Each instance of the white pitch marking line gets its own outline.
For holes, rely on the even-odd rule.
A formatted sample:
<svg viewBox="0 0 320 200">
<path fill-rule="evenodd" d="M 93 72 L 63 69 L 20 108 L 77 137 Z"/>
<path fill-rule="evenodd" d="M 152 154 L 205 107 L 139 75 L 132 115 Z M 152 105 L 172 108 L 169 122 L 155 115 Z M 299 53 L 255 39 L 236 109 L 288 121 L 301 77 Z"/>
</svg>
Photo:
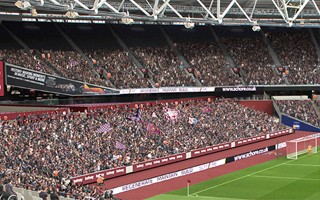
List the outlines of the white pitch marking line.
<svg viewBox="0 0 320 200">
<path fill-rule="evenodd" d="M 304 164 L 289 164 L 291 163 L 285 165 L 299 166 L 313 167 L 320 167 L 320 165 L 316 165 Z"/>
<path fill-rule="evenodd" d="M 303 178 L 295 177 L 286 177 L 270 176 L 266 176 L 254 175 L 251 177 L 266 178 L 281 179 L 287 179 L 291 180 L 289 179 L 296 180 L 305 180 L 316 181 L 320 181 L 320 179 L 305 178 L 301 177 Z"/>
<path fill-rule="evenodd" d="M 281 166 L 291 162 L 295 161 L 297 160 L 292 160 L 276 165 L 270 167 L 262 170 L 257 171 L 253 173 L 243 176 L 240 177 L 223 183 L 207 188 L 193 193 L 191 194 L 190 195 L 190 196 L 193 195 L 209 190 L 225 185 L 229 183 L 236 182 L 234 181 L 240 180 L 247 177 L 257 174 L 261 172 L 267 171 L 267 170 L 275 168 L 279 166 Z"/>
</svg>

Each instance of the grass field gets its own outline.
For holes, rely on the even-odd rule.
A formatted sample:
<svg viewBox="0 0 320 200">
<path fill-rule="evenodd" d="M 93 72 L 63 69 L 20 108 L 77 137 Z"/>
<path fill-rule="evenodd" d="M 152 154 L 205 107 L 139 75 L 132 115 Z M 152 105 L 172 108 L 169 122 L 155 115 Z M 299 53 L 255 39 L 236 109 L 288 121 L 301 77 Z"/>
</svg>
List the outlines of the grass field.
<svg viewBox="0 0 320 200">
<path fill-rule="evenodd" d="M 150 198 L 147 200 L 200 200 L 204 199 L 221 200 L 233 200 L 256 199 L 281 200 L 281 199 L 294 200 L 320 200 L 320 153 L 310 155 L 305 155 L 300 157 L 296 160 L 289 160 L 285 158 L 280 158 L 225 175 L 197 184 L 190 186 L 190 196 L 187 196 L 187 189 L 184 188 Z"/>
</svg>

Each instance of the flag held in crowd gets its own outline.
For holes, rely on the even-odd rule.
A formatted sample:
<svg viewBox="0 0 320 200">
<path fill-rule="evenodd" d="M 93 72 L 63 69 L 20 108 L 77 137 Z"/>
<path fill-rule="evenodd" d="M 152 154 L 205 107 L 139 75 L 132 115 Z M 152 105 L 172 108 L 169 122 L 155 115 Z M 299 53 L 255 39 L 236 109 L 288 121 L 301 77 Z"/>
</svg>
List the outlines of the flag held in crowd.
<svg viewBox="0 0 320 200">
<path fill-rule="evenodd" d="M 193 125 L 197 124 L 198 121 L 197 118 L 195 118 L 189 117 L 189 119 L 188 123 Z"/>
<path fill-rule="evenodd" d="M 151 123 L 147 122 L 147 131 L 154 134 L 159 134 L 160 133 L 160 129 L 155 125 Z"/>
<path fill-rule="evenodd" d="M 96 131 L 99 133 L 110 132 L 108 131 L 112 130 L 112 128 L 109 123 L 104 123 L 106 124 L 101 125 L 99 129 Z"/>
<path fill-rule="evenodd" d="M 180 111 L 176 109 L 166 108 L 163 109 L 165 117 L 168 121 L 170 121 L 177 122 L 179 114 L 180 114 Z"/>
<path fill-rule="evenodd" d="M 125 150 L 126 148 L 127 147 L 123 144 L 117 141 L 116 142 L 115 148 L 116 147 L 118 149 Z"/>
<path fill-rule="evenodd" d="M 139 121 L 137 122 L 141 121 L 142 115 L 140 108 L 137 108 L 132 117 L 127 117 L 126 119 L 134 121 Z"/>
</svg>

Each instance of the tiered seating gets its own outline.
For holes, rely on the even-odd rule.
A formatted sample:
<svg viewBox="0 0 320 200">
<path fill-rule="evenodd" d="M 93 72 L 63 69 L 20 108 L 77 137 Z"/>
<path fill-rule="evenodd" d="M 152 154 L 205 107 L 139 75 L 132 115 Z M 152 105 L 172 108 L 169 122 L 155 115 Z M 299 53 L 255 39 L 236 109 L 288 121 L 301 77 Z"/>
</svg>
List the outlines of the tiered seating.
<svg viewBox="0 0 320 200">
<path fill-rule="evenodd" d="M 86 53 L 91 59 L 97 61 L 97 66 L 100 67 L 106 71 L 106 73 L 110 75 L 109 79 L 113 84 L 117 88 L 142 88 L 151 87 L 146 78 L 137 76 L 135 68 L 134 70 L 134 65 L 132 61 L 129 57 L 127 52 L 122 51 L 118 50 L 112 50 L 101 49 L 97 50 L 86 51 Z"/>
<path fill-rule="evenodd" d="M 192 101 L 171 103 L 167 102 L 141 106 L 140 110 L 133 108 L 115 106 L 111 109 L 97 109 L 87 114 L 73 113 L 62 115 L 51 115 L 31 116 L 27 118 L 19 118 L 15 121 L 2 121 L 0 129 L 0 157 L 6 179 L 12 179 L 15 186 L 35 190 L 47 184 L 60 185 L 60 195 L 77 198 L 89 195 L 99 196 L 99 192 L 91 188 L 79 186 L 70 185 L 68 179 L 73 176 L 79 175 L 101 170 L 127 165 L 179 153 L 186 152 L 195 149 L 254 136 L 262 134 L 266 132 L 284 129 L 274 118 L 241 105 L 231 100 L 226 100 L 210 102 L 197 100 Z M 189 117 L 196 118 L 193 124 L 189 124 Z M 168 109 L 171 109 L 171 115 L 166 115 Z M 104 130 L 98 130 L 104 125 Z M 54 171 L 59 172 L 56 177 Z"/>
<path fill-rule="evenodd" d="M 310 100 L 277 100 L 276 102 L 280 109 L 280 111 L 284 113 L 309 123 L 315 126 L 320 127 L 320 120 Z"/>
<path fill-rule="evenodd" d="M 271 66 L 272 66 L 273 62 L 271 58 L 268 53 L 267 48 L 262 39 L 258 37 L 254 37 L 250 38 L 223 38 L 223 42 L 231 55 L 235 60 L 236 64 L 241 67 L 242 71 L 244 72 L 245 78 L 246 83 L 253 85 L 266 85 L 281 84 L 285 84 L 284 78 L 281 74 L 277 74 L 275 70 L 274 72 Z"/>
<path fill-rule="evenodd" d="M 194 43 L 188 42 L 190 43 L 176 43 L 178 50 L 183 53 L 184 56 L 189 62 L 196 70 L 194 70 L 194 74 L 200 81 L 202 85 L 207 86 L 235 85 L 241 85 L 241 81 L 238 75 L 233 74 L 225 67 L 226 63 L 222 53 L 218 47 L 215 43 L 207 42 L 202 42 Z"/>
<path fill-rule="evenodd" d="M 75 51 L 51 50 L 47 50 L 49 51 L 44 51 L 47 61 L 53 65 L 59 72 L 63 77 L 65 77 L 89 83 L 106 86 L 110 86 L 107 81 L 102 79 L 94 73 L 92 68 L 88 62 L 88 61 L 84 59 L 82 55 Z"/>
<path fill-rule="evenodd" d="M 153 79 L 157 85 L 162 86 L 195 86 L 195 82 L 192 78 L 179 68 L 180 64 L 177 57 L 172 50 L 168 47 L 148 47 L 144 48 L 140 47 L 131 48 L 131 49 L 143 65 L 147 67 L 154 74 Z"/>
<path fill-rule="evenodd" d="M 271 41 L 274 48 L 277 54 L 283 65 L 288 66 L 288 79 L 291 84 L 320 84 L 320 69 L 317 70 L 318 60 L 315 48 L 308 33 L 308 32 L 300 30 L 295 32 L 268 33 L 268 36 Z"/>
<path fill-rule="evenodd" d="M 8 63 L 23 67 L 42 72 L 51 74 L 55 74 L 55 72 L 49 67 L 39 58 L 34 51 L 27 52 L 26 50 L 20 49 L 4 49 L 0 50 L 0 58 L 2 58 Z"/>
</svg>

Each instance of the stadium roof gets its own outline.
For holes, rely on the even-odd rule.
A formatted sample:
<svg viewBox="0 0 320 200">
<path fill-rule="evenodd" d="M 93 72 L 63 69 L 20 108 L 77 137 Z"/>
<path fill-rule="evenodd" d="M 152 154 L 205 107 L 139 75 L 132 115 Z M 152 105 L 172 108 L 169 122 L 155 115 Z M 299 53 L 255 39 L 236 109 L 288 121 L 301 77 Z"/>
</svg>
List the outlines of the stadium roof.
<svg viewBox="0 0 320 200">
<path fill-rule="evenodd" d="M 94 23 L 124 23 L 129 24 L 133 23 L 146 24 L 179 24 L 190 25 L 190 27 L 195 24 L 202 25 L 206 24 L 215 25 L 248 25 L 252 26 L 256 25 L 269 26 L 293 26 L 320 27 L 320 15 L 319 4 L 314 0 L 17 0 L 0 0 L 0 20 L 52 22 L 71 22 Z"/>
</svg>

